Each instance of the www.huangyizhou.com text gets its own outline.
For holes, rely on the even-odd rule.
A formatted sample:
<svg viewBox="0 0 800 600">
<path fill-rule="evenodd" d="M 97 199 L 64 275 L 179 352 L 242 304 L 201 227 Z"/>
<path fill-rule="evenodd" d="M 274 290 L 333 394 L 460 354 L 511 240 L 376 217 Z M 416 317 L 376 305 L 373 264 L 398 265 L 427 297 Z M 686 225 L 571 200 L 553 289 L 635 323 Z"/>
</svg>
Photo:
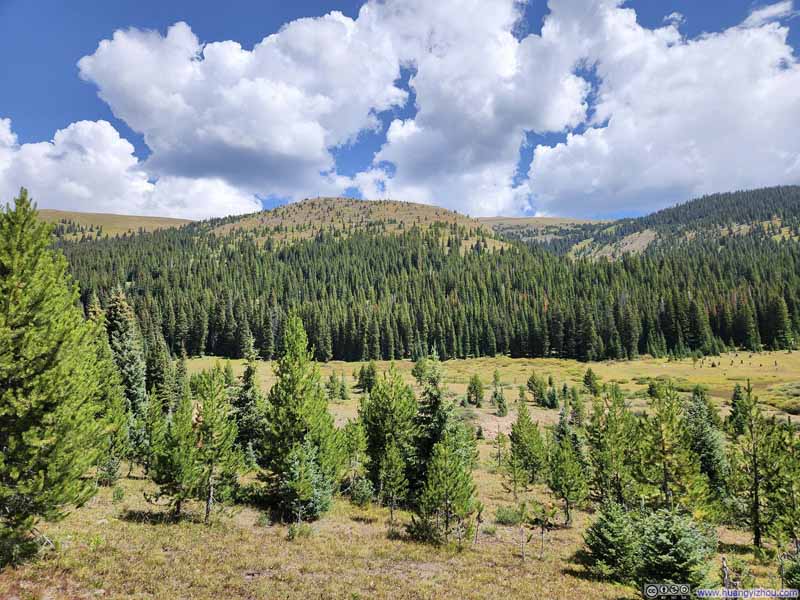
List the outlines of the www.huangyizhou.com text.
<svg viewBox="0 0 800 600">
<path fill-rule="evenodd" d="M 694 590 L 695 596 L 699 598 L 796 598 L 800 597 L 800 591 L 796 589 L 779 589 L 763 588 L 741 589 L 701 589 Z"/>
</svg>

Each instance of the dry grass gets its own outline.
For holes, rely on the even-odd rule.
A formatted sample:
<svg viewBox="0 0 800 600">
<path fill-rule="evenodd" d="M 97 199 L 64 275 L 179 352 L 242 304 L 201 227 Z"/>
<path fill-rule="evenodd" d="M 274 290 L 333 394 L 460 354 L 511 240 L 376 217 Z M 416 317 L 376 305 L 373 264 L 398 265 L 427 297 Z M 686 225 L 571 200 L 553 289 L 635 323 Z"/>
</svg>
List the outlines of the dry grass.
<svg viewBox="0 0 800 600">
<path fill-rule="evenodd" d="M 83 226 L 102 227 L 103 234 L 112 237 L 119 235 L 134 233 L 140 231 L 150 231 L 172 227 L 177 227 L 191 222 L 190 220 L 161 217 L 137 216 L 96 213 L 88 213 L 73 211 L 65 211 L 49 209 L 40 209 L 39 218 L 50 223 L 57 223 L 63 220 L 71 221 Z"/>
<path fill-rule="evenodd" d="M 200 522 L 201 505 L 189 505 L 190 517 L 176 523 L 161 520 L 164 509 L 147 504 L 142 493 L 152 485 L 141 479 L 123 479 L 124 500 L 114 504 L 111 489 L 102 489 L 94 499 L 59 523 L 42 525 L 42 530 L 58 544 L 58 550 L 47 553 L 39 561 L 0 573 L 0 599 L 53 598 L 426 598 L 574 598 L 613 599 L 638 597 L 634 589 L 592 581 L 574 556 L 582 544 L 582 534 L 593 515 L 579 510 L 573 527 L 549 532 L 542 561 L 538 559 L 538 546 L 531 542 L 525 563 L 520 558 L 517 528 L 493 524 L 497 507 L 514 503 L 493 463 L 491 443 L 497 429 L 507 429 L 513 417 L 518 385 L 524 383 L 533 368 L 542 376 L 552 375 L 557 384 L 579 382 L 587 365 L 567 360 L 528 360 L 499 357 L 445 362 L 445 380 L 453 398 L 464 394 L 469 377 L 476 372 L 490 385 L 493 369 L 499 369 L 512 414 L 503 420 L 495 417 L 492 407 L 462 409 L 461 415 L 482 425 L 487 438 L 479 443 L 480 463 L 474 474 L 479 497 L 486 508 L 478 544 L 465 550 L 437 549 L 405 539 L 389 539 L 386 510 L 377 506 L 361 510 L 338 498 L 332 511 L 314 525 L 311 537 L 288 541 L 286 525 L 262 523 L 258 511 L 243 506 L 219 515 L 208 528 Z M 800 354 L 729 355 L 700 362 L 649 360 L 590 364 L 605 382 L 616 381 L 624 388 L 635 406 L 645 407 L 642 397 L 648 377 L 671 376 L 685 389 L 696 383 L 706 386 L 721 405 L 727 402 L 734 382 L 750 377 L 763 399 L 776 399 L 779 389 L 800 379 Z M 720 552 L 746 560 L 763 587 L 776 587 L 775 565 L 756 562 L 749 548 L 747 532 L 722 528 Z M 349 402 L 330 406 L 339 423 L 356 415 L 359 397 L 354 391 Z M 320 366 L 324 378 L 331 372 L 344 373 L 351 384 L 358 364 L 334 362 Z M 539 423 L 553 423 L 557 411 L 530 407 Z M 191 359 L 189 369 L 195 371 L 213 365 L 214 358 Z M 410 361 L 395 363 L 405 380 L 412 382 Z M 274 378 L 266 363 L 258 373 L 266 389 Z M 546 489 L 538 485 L 529 495 L 552 502 Z M 234 372 L 242 371 L 242 361 L 233 361 Z"/>
</svg>

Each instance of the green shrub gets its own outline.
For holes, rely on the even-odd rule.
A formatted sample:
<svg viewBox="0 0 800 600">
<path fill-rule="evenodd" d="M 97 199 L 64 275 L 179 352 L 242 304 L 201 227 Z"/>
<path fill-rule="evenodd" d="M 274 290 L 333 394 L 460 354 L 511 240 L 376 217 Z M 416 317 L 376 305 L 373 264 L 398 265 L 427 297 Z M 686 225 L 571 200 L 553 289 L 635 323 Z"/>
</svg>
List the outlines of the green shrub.
<svg viewBox="0 0 800 600">
<path fill-rule="evenodd" d="M 296 539 L 307 538 L 313 534 L 313 528 L 307 523 L 293 523 L 288 527 L 287 534 L 287 540 L 292 541 Z"/>
<path fill-rule="evenodd" d="M 716 537 L 713 531 L 705 530 L 689 516 L 673 511 L 662 509 L 645 516 L 640 529 L 639 562 L 637 577 L 637 583 L 656 582 L 686 584 L 697 587 L 705 582 L 709 566 L 709 561 L 716 547 Z"/>
<path fill-rule="evenodd" d="M 116 504 L 121 502 L 124 498 L 125 494 L 124 488 L 118 485 L 113 488 L 112 495 L 112 502 Z"/>
<path fill-rule="evenodd" d="M 514 526 L 519 525 L 521 521 L 521 514 L 519 508 L 516 506 L 498 506 L 496 511 L 495 520 L 496 523 L 501 525 Z"/>
<path fill-rule="evenodd" d="M 599 579 L 621 582 L 629 582 L 633 580 L 637 565 L 638 538 L 635 521 L 623 507 L 616 503 L 608 503 L 601 508 L 597 518 L 584 534 L 590 572 Z"/>
<path fill-rule="evenodd" d="M 374 489 L 371 481 L 365 477 L 358 477 L 353 482 L 349 491 L 350 498 L 352 503 L 362 508 L 367 506 L 372 501 L 374 493 Z"/>
<path fill-rule="evenodd" d="M 783 584 L 785 588 L 794 589 L 800 589 L 800 554 L 798 554 L 783 562 Z"/>
</svg>

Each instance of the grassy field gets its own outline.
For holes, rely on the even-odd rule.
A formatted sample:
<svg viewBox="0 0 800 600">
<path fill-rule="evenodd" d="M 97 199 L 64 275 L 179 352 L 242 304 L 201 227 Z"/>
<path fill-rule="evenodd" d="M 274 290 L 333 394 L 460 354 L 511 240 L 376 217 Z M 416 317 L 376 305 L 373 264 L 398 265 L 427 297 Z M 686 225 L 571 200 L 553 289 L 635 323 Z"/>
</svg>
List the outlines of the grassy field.
<svg viewBox="0 0 800 600">
<path fill-rule="evenodd" d="M 461 417 L 482 425 L 487 439 L 480 442 L 480 465 L 474 473 L 480 499 L 486 508 L 477 544 L 462 551 L 434 548 L 388 535 L 388 512 L 380 507 L 356 508 L 339 498 L 331 512 L 312 525 L 312 536 L 288 541 L 286 525 L 267 523 L 258 511 L 244 506 L 219 514 L 211 526 L 201 524 L 202 506 L 191 504 L 188 518 L 176 523 L 163 519 L 164 509 L 147 503 L 142 495 L 152 485 L 141 478 L 123 479 L 119 485 L 125 495 L 115 500 L 111 489 L 103 489 L 87 504 L 57 524 L 43 524 L 41 529 L 57 546 L 38 561 L 0 573 L 0 598 L 415 598 L 575 598 L 618 599 L 639 597 L 634 589 L 591 580 L 576 556 L 590 512 L 578 511 L 573 526 L 548 532 L 542 560 L 536 543 L 529 545 L 527 561 L 521 560 L 518 528 L 494 524 L 497 507 L 514 503 L 493 463 L 491 442 L 497 431 L 510 428 L 518 385 L 523 384 L 533 368 L 542 376 L 552 375 L 556 383 L 578 383 L 588 365 L 572 361 L 508 359 L 503 357 L 444 362 L 445 380 L 452 398 L 463 396 L 469 376 L 478 372 L 488 385 L 494 369 L 499 369 L 512 414 L 500 420 L 490 407 L 461 409 Z M 644 408 L 648 377 L 673 377 L 682 391 L 696 384 L 704 385 L 724 412 L 734 383 L 750 378 L 761 399 L 776 406 L 796 410 L 800 393 L 800 353 L 746 355 L 741 353 L 696 362 L 653 360 L 594 363 L 589 366 L 605 381 L 621 385 L 634 407 Z M 756 561 L 749 549 L 747 532 L 720 529 L 720 552 L 749 562 L 760 586 L 777 587 L 775 566 Z M 353 391 L 349 402 L 330 405 L 339 424 L 356 415 L 360 396 Z M 331 372 L 343 373 L 350 383 L 358 364 L 333 362 L 320 366 L 324 378 Z M 556 421 L 557 411 L 531 407 L 533 418 L 543 424 Z M 189 369 L 196 371 L 214 364 L 215 358 L 191 359 Z M 274 377 L 266 362 L 258 372 L 265 390 Z M 544 486 L 535 486 L 530 495 L 541 500 L 552 501 Z M 395 363 L 405 379 L 412 381 L 410 361 Z M 234 371 L 242 371 L 242 361 L 233 361 Z"/>
<path fill-rule="evenodd" d="M 118 235 L 134 233 L 140 231 L 151 231 L 171 227 L 177 227 L 192 222 L 188 220 L 163 217 L 136 216 L 99 213 L 88 213 L 73 211 L 65 211 L 49 209 L 41 209 L 38 216 L 46 222 L 53 223 L 68 221 L 84 227 L 102 228 L 102 234 L 113 238 Z M 80 237 L 80 233 L 73 237 Z M 92 235 L 87 232 L 87 236 Z"/>
</svg>

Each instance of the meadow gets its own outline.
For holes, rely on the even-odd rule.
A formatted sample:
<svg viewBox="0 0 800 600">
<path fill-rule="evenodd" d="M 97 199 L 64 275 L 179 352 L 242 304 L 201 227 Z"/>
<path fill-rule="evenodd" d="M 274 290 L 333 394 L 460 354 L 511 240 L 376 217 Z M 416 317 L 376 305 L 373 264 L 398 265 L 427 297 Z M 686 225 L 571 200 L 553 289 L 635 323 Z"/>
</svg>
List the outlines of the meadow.
<svg viewBox="0 0 800 600">
<path fill-rule="evenodd" d="M 323 518 L 311 524 L 311 535 L 290 540 L 287 525 L 268 522 L 260 512 L 247 506 L 230 507 L 217 515 L 210 527 L 202 524 L 202 505 L 191 502 L 187 517 L 176 523 L 165 517 L 165 509 L 147 502 L 143 493 L 155 488 L 136 471 L 113 488 L 101 488 L 98 494 L 59 523 L 42 523 L 40 529 L 54 544 L 38 561 L 0 572 L 0 599 L 90 598 L 480 598 L 493 597 L 622 599 L 639 597 L 633 588 L 598 582 L 589 577 L 579 558 L 583 532 L 593 514 L 579 510 L 572 526 L 547 532 L 541 558 L 538 536 L 534 536 L 522 561 L 519 528 L 495 523 L 497 508 L 515 504 L 495 465 L 492 443 L 498 431 L 507 431 L 514 419 L 518 385 L 524 385 L 532 370 L 556 383 L 579 384 L 587 367 L 591 367 L 605 383 L 619 383 L 633 408 L 646 410 L 645 392 L 651 378 L 670 377 L 682 392 L 702 384 L 724 414 L 734 385 L 749 379 L 766 408 L 782 417 L 798 411 L 800 383 L 800 353 L 737 353 L 695 361 L 640 360 L 629 362 L 580 363 L 571 360 L 487 358 L 443 362 L 447 391 L 456 402 L 464 395 L 469 378 L 477 372 L 489 387 L 494 369 L 498 370 L 511 411 L 506 418 L 497 417 L 488 401 L 482 408 L 459 408 L 460 417 L 482 427 L 485 439 L 479 441 L 480 461 L 474 475 L 479 497 L 485 508 L 476 542 L 462 550 L 432 547 L 409 540 L 403 532 L 389 536 L 388 510 L 378 506 L 357 508 L 341 497 Z M 754 559 L 747 532 L 720 528 L 720 552 L 711 571 L 715 577 L 722 555 L 748 563 L 760 586 L 778 587 L 775 564 Z M 353 387 L 349 401 L 329 405 L 339 425 L 358 414 L 359 395 Z M 344 375 L 351 385 L 359 363 L 331 362 L 320 366 L 323 381 L 331 372 Z M 542 425 L 555 422 L 558 412 L 529 405 L 532 417 Z M 258 373 L 265 391 L 274 379 L 270 364 L 262 362 Z M 189 371 L 198 371 L 215 363 L 215 357 L 190 359 Z M 553 501 L 544 485 L 536 485 L 528 495 L 543 501 Z M 413 383 L 410 361 L 394 363 L 408 383 Z M 242 361 L 231 361 L 235 374 L 242 373 Z M 408 523 L 409 515 L 401 512 L 400 521 Z M 379 372 L 390 364 L 381 362 Z"/>
</svg>

